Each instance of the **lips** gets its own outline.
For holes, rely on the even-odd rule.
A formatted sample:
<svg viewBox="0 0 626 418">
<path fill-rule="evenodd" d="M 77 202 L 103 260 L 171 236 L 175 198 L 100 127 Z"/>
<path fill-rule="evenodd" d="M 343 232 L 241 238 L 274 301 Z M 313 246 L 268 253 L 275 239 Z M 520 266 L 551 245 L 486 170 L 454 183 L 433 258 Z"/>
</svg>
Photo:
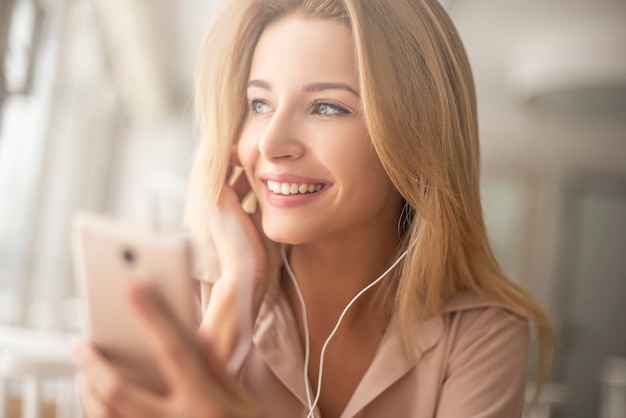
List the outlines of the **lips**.
<svg viewBox="0 0 626 418">
<path fill-rule="evenodd" d="M 276 194 L 286 195 L 307 194 L 318 192 L 324 187 L 324 184 L 318 183 L 298 183 L 280 182 L 272 180 L 267 180 L 266 184 L 269 191 Z"/>
</svg>

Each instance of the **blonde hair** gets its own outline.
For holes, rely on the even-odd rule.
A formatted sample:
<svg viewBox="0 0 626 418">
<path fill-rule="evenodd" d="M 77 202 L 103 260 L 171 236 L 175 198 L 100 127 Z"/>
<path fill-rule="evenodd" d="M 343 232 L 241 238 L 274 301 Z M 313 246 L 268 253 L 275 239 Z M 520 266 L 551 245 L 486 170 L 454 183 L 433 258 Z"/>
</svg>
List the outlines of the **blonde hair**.
<svg viewBox="0 0 626 418">
<path fill-rule="evenodd" d="M 245 92 L 252 54 L 257 41 L 266 26 L 281 17 L 294 14 L 306 18 L 332 19 L 351 27 L 355 43 L 363 110 L 372 143 L 389 177 L 409 206 L 403 213 L 407 227 L 401 250 L 409 250 L 400 272 L 395 293 L 395 310 L 405 334 L 414 321 L 417 308 L 424 315 L 439 314 L 449 296 L 468 290 L 491 294 L 513 309 L 525 312 L 534 323 L 539 351 L 539 378 L 542 383 L 548 377 L 553 349 L 553 331 L 549 318 L 526 291 L 506 278 L 491 249 L 484 224 L 479 189 L 479 149 L 475 91 L 469 62 L 457 31 L 447 14 L 436 0 L 230 0 L 221 8 L 202 48 L 196 75 L 196 101 L 197 119 L 204 136 L 199 145 L 191 174 L 190 199 L 186 214 L 187 224 L 195 235 L 202 238 L 208 234 L 206 205 L 197 203 L 215 200 L 219 194 L 227 168 L 231 146 L 236 143 L 247 111 Z"/>
</svg>

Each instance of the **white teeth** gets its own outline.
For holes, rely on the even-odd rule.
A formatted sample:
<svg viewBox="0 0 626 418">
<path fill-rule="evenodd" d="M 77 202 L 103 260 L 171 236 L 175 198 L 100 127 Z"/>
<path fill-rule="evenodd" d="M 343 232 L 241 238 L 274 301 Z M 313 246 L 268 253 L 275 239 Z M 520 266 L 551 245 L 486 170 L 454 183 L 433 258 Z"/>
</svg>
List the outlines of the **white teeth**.
<svg viewBox="0 0 626 418">
<path fill-rule="evenodd" d="M 281 183 L 271 180 L 267 180 L 267 186 L 270 191 L 274 193 L 285 195 L 296 194 L 300 193 L 301 194 L 311 193 L 320 191 L 324 186 L 321 184 L 313 184 Z"/>
</svg>

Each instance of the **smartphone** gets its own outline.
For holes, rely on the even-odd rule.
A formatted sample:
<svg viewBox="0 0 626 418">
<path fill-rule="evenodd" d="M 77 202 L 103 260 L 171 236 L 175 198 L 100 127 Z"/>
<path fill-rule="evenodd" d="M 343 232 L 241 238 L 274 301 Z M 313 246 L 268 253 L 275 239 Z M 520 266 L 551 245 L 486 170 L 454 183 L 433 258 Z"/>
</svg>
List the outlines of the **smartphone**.
<svg viewBox="0 0 626 418">
<path fill-rule="evenodd" d="M 77 289 L 84 306 L 88 337 L 107 359 L 113 363 L 126 379 L 155 393 L 166 393 L 166 385 L 137 324 L 124 293 L 128 282 L 138 280 L 149 282 L 181 326 L 190 332 L 194 332 L 193 292 L 191 286 L 192 253 L 190 241 L 182 235 L 160 233 L 154 230 L 127 223 L 99 214 L 85 212 L 76 214 L 73 220 L 73 249 L 75 276 L 77 280 Z"/>
</svg>

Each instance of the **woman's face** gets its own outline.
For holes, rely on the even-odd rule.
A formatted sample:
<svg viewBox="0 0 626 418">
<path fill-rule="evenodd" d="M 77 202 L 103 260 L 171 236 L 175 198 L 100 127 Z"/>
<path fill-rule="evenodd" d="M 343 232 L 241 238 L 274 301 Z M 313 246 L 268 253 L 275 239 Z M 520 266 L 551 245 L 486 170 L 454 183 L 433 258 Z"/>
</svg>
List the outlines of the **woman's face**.
<svg viewBox="0 0 626 418">
<path fill-rule="evenodd" d="M 390 230 L 395 233 L 402 200 L 385 173 L 370 141 L 362 112 L 354 46 L 350 29 L 335 22 L 327 20 L 306 20 L 288 16 L 269 25 L 260 38 L 253 55 L 247 91 L 249 110 L 238 145 L 239 158 L 259 202 L 264 233 L 273 241 L 297 244 L 341 238 L 359 239 Z"/>
</svg>

